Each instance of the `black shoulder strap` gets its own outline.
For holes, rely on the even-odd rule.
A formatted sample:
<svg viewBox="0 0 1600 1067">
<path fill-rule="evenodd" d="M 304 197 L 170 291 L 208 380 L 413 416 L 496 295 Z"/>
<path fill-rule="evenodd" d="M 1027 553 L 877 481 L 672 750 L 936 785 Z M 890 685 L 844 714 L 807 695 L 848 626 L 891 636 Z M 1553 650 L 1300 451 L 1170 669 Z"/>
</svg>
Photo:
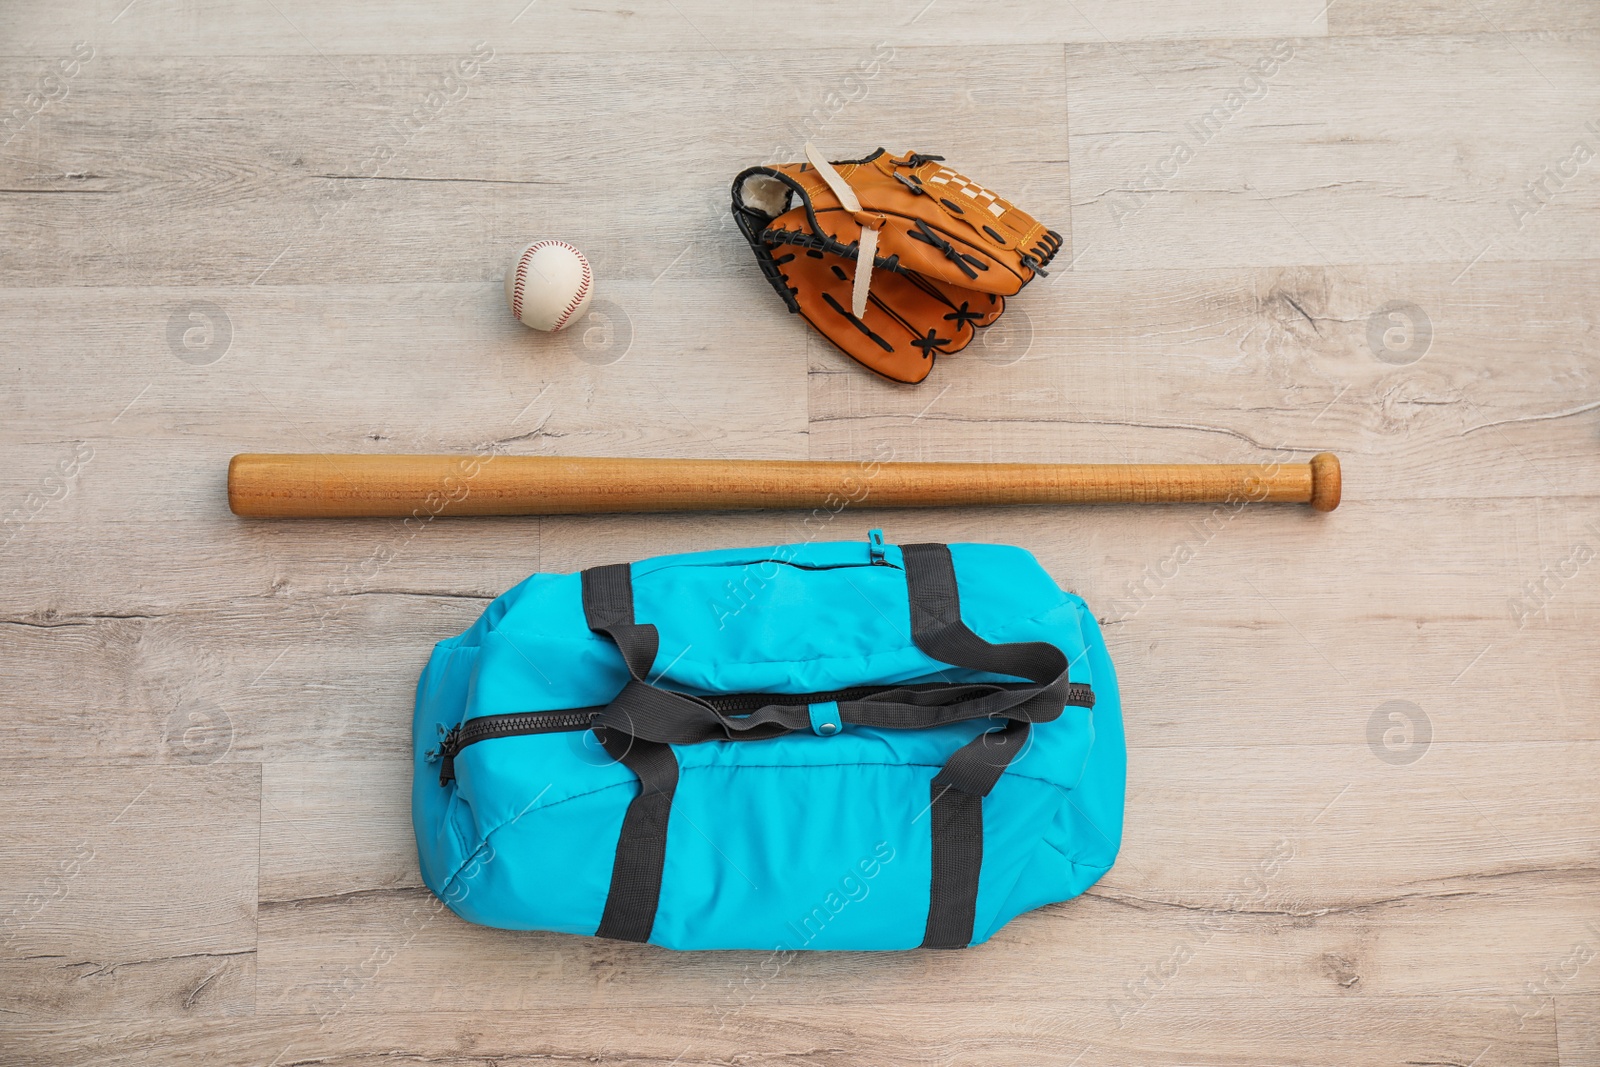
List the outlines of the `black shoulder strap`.
<svg viewBox="0 0 1600 1067">
<path fill-rule="evenodd" d="M 608 895 L 596 936 L 627 941 L 647 942 L 651 934 L 659 901 L 671 807 L 679 776 L 679 765 L 670 745 L 642 739 L 621 731 L 603 730 L 600 738 L 608 753 L 638 776 L 641 789 L 624 814 Z M 656 655 L 660 637 L 654 626 L 635 623 L 630 564 L 620 564 L 586 570 L 581 574 L 583 606 L 588 627 L 616 642 L 634 680 L 630 685 L 643 683 Z"/>
<path fill-rule="evenodd" d="M 1031 726 L 1027 719 L 995 717 L 1005 728 L 984 733 L 955 752 L 930 785 L 932 865 L 929 912 L 922 946 L 934 948 L 963 948 L 972 941 L 977 894 L 983 855 L 983 800 L 1015 756 L 1025 748 Z M 903 545 L 914 644 L 932 658 L 957 666 L 1027 678 L 1038 683 L 1065 678 L 1069 664 L 1060 649 L 1043 642 L 991 644 L 974 633 L 961 621 L 958 587 L 950 550 L 943 544 Z"/>
</svg>

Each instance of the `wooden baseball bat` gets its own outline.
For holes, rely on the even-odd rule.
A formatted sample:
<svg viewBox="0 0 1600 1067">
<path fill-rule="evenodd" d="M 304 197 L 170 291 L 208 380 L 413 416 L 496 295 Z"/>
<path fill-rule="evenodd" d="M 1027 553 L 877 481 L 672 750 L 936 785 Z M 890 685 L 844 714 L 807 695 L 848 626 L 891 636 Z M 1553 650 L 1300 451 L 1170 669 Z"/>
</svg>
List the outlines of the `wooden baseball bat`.
<svg viewBox="0 0 1600 1067">
<path fill-rule="evenodd" d="M 289 518 L 462 516 L 742 510 L 767 508 L 920 507 L 1067 504 L 1266 502 L 1304 503 L 1322 512 L 1334 509 L 1340 500 L 1340 463 L 1333 454 L 1320 453 L 1307 463 L 1090 465 L 1018 463 L 832 462 L 757 460 L 641 459 L 504 455 L 240 454 L 230 462 L 228 484 L 230 510 L 239 516 Z"/>
</svg>

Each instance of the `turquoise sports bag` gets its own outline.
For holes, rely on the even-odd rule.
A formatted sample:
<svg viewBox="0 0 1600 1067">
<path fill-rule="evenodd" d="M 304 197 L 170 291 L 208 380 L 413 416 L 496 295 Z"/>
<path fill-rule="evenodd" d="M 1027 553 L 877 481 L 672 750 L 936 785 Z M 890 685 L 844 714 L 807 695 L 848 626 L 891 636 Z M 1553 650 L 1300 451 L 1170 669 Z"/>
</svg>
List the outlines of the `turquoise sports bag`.
<svg viewBox="0 0 1600 1067">
<path fill-rule="evenodd" d="M 1114 671 L 1095 619 L 1079 597 L 1062 591 L 1026 550 L 995 544 L 886 546 L 876 530 L 867 542 L 815 543 L 673 555 L 568 574 L 536 574 L 493 601 L 469 631 L 438 644 L 419 682 L 415 714 L 414 823 L 425 884 L 464 920 L 496 927 L 559 931 L 691 949 L 946 949 L 983 942 L 1018 913 L 1077 896 L 1111 867 L 1120 843 L 1125 774 L 1123 730 Z"/>
</svg>

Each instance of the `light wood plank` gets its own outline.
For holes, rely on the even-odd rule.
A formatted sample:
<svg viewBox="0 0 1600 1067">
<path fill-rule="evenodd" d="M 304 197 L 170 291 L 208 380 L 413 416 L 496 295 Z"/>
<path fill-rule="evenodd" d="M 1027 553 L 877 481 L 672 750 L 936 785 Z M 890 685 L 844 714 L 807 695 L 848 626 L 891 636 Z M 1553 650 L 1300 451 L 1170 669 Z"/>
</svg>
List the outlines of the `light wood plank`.
<svg viewBox="0 0 1600 1067">
<path fill-rule="evenodd" d="M 115 0 L 81 0 L 52 7 L 31 0 L 7 6 L 0 37 L 34 55 L 50 55 L 81 39 L 91 40 L 107 55 L 209 56 L 220 55 L 327 56 L 330 69 L 348 69 L 348 57 L 376 54 L 409 54 L 424 49 L 466 52 L 481 41 L 499 50 L 617 55 L 670 52 L 709 52 L 707 60 L 757 44 L 813 52 L 838 45 L 841 18 L 849 18 L 849 38 L 870 42 L 882 39 L 896 46 L 951 44 L 1012 45 L 1154 38 L 1306 35 L 1326 32 L 1322 0 L 1265 5 L 1245 0 L 1178 0 L 1157 10 L 1108 0 L 1091 0 L 998 13 L 975 0 L 905 0 L 846 11 L 836 2 L 805 0 L 786 6 L 781 36 L 764 7 L 732 8 L 707 0 L 676 0 L 672 5 L 596 6 L 565 0 L 502 3 L 465 10 L 413 2 L 388 5 L 383 11 L 282 0 L 268 6 L 140 7 L 125 12 Z M 771 66 L 748 61 L 739 67 L 754 84 L 772 75 Z"/>
<path fill-rule="evenodd" d="M 342 760 L 338 764 L 277 762 L 263 765 L 260 899 L 281 902 L 358 893 L 387 893 L 421 886 L 410 816 L 412 772 L 409 759 Z"/>
<path fill-rule="evenodd" d="M 606 366 L 583 361 L 568 343 L 533 335 L 501 314 L 497 282 L 452 286 L 435 293 L 404 286 L 318 292 L 295 288 L 215 293 L 228 306 L 234 348 L 209 367 L 183 363 L 168 346 L 168 322 L 192 297 L 180 290 L 124 290 L 107 294 L 92 315 L 75 314 L 77 290 L 0 290 L 4 321 L 20 329 L 43 316 L 70 324 L 41 340 L 41 360 L 7 373 L 24 406 L 0 433 L 26 448 L 1 476 L 13 512 L 38 504 L 36 521 L 83 522 L 89 501 L 102 498 L 118 518 L 218 508 L 222 465 L 237 449 L 467 451 L 498 441 L 509 450 L 735 456 L 846 458 L 892 449 L 901 459 L 1244 460 L 1333 448 L 1346 457 L 1347 498 L 1596 493 L 1588 430 L 1600 388 L 1583 344 L 1600 269 L 1586 261 L 1567 264 L 1481 264 L 1457 286 L 1423 268 L 1221 272 L 1071 273 L 1024 292 L 999 328 L 1030 349 L 1022 361 L 1002 367 L 965 354 L 942 361 L 927 391 L 879 382 L 804 333 L 752 276 L 740 284 L 681 279 L 619 292 L 634 338 L 625 356 Z M 1367 346 L 1373 316 L 1397 297 L 1425 310 L 1434 336 L 1427 355 L 1407 367 L 1383 362 Z M 86 449 L 93 455 L 74 485 L 85 492 L 43 506 L 53 475 Z M 695 300 L 713 286 L 719 300 L 751 312 L 723 325 L 696 320 Z M 802 343 L 810 346 L 811 430 L 797 405 Z M 690 328 L 704 347 L 687 378 L 679 345 Z M 1235 400 L 1220 406 L 1207 390 L 1222 374 Z M 410 319 L 385 317 L 396 302 L 419 309 Z M 145 445 L 163 437 L 185 442 L 176 462 L 171 447 Z M 128 354 L 108 366 L 108 345 Z M 62 374 L 82 385 L 63 395 Z"/>
<path fill-rule="evenodd" d="M 1454 902 L 1423 914 L 1339 915 L 1313 919 L 1273 914 L 1211 918 L 1178 907 L 1179 915 L 1151 917 L 1097 895 L 1021 918 L 987 946 L 965 952 L 936 968 L 942 991 L 965 1005 L 1004 1004 L 1020 957 L 1048 988 L 1100 999 L 1113 1026 L 1118 1015 L 1139 1010 L 1141 982 L 1166 990 L 1246 997 L 1267 986 L 1282 995 L 1380 1000 L 1397 995 L 1490 995 L 1509 1003 L 1522 994 L 1521 982 L 1570 951 L 1575 928 L 1595 916 L 1592 883 L 1541 896 Z M 407 893 L 344 897 L 326 904 L 261 905 L 257 1010 L 268 1014 L 338 1010 L 357 983 L 370 1011 L 527 1010 L 556 999 L 598 1009 L 705 1004 L 763 959 L 762 953 L 686 955 L 540 933 L 512 935 L 468 926 L 449 916 L 425 889 Z M 925 994 L 930 965 L 925 953 L 891 955 L 821 954 L 799 958 L 765 988 L 774 1003 L 812 1007 L 838 999 L 886 1005 L 912 1003 Z M 363 962 L 377 955 L 389 960 L 376 980 L 361 979 Z M 1592 977 L 1575 986 L 1574 993 L 1594 993 Z"/>
<path fill-rule="evenodd" d="M 1599 198 L 1590 163 L 1567 162 L 1580 138 L 1596 153 L 1600 123 L 1600 40 L 1590 34 L 1484 34 L 1480 36 L 1301 39 L 1268 77 L 1251 71 L 1273 49 L 1262 41 L 1069 46 L 1074 254 L 1085 268 L 1425 262 L 1453 265 L 1452 276 L 1475 261 L 1580 258 L 1594 254 Z M 1549 166 L 1569 172 L 1543 207 L 1524 190 Z M 1526 201 L 1526 212 L 1512 212 L 1512 200 Z"/>
<path fill-rule="evenodd" d="M 1330 32 L 1337 35 L 1369 35 L 1393 37 L 1405 34 L 1446 34 L 1485 35 L 1542 32 L 1590 32 L 1600 29 L 1600 8 L 1591 3 L 1572 3 L 1561 0 L 1474 0 L 1470 3 L 1457 3 L 1452 0 L 1418 0 L 1402 3 L 1385 0 L 1336 0 L 1329 8 L 1326 18 Z"/>
<path fill-rule="evenodd" d="M 1042 989 L 1002 1011 L 907 1003 L 887 1012 L 847 1001 L 798 1010 L 760 1000 L 734 1013 L 701 1006 L 678 1009 L 635 1008 L 610 1015 L 602 1032 L 587 1012 L 547 1005 L 511 1013 L 440 1011 L 393 1016 L 346 1011 L 332 1017 L 281 1015 L 183 1025 L 67 1024 L 18 1028 L 16 1033 L 36 1054 L 29 1066 L 78 1065 L 85 1053 L 106 1066 L 204 1060 L 222 1067 L 256 1067 L 282 1052 L 282 1062 L 319 1062 L 335 1067 L 377 1067 L 400 1058 L 423 1064 L 485 1064 L 594 1058 L 621 1067 L 648 1067 L 666 1062 L 708 1066 L 733 1062 L 775 1066 L 802 1060 L 832 1067 L 907 1062 L 960 1066 L 1004 1063 L 1027 1067 L 1161 1067 L 1165 1065 L 1396 1065 L 1476 1062 L 1482 1067 L 1556 1064 L 1556 1035 L 1549 1021 L 1520 1030 L 1504 1006 L 1485 998 L 1392 998 L 1358 1003 L 1334 998 L 1170 998 L 1118 1030 L 1097 1002 L 1056 990 Z"/>
<path fill-rule="evenodd" d="M 170 1017 L 249 1014 L 254 1008 L 257 872 L 260 778 L 258 767 L 98 767 L 70 761 L 12 760 L 0 778 L 0 817 L 7 827 L 0 892 L 0 980 L 5 1021 L 70 1017 Z"/>
<path fill-rule="evenodd" d="M 200 311 L 191 292 L 130 290 L 105 296 L 83 331 L 26 372 L 8 372 L 8 386 L 28 404 L 10 430 L 24 447 L 3 478 L 10 507 L 46 521 L 84 521 L 77 508 L 110 484 L 133 490 L 116 519 L 153 514 L 227 516 L 223 488 L 227 459 L 235 451 L 450 451 L 477 454 L 548 449 L 699 455 L 746 454 L 761 449 L 777 457 L 804 455 L 806 413 L 792 399 L 803 392 L 804 365 L 759 355 L 798 346 L 800 321 L 785 315 L 763 317 L 741 333 L 751 349 L 725 346 L 666 325 L 683 317 L 670 309 L 717 292 L 732 300 L 728 284 L 680 281 L 618 283 L 600 291 L 608 320 L 585 323 L 577 333 L 546 335 L 519 326 L 506 310 L 499 280 L 444 288 L 374 287 L 331 297 L 307 287 L 210 291 Z M 76 308 L 83 290 L 9 291 L 3 298 L 19 324 Z M 184 329 L 209 329 L 207 316 L 216 321 L 213 342 L 231 332 L 228 350 L 207 366 L 185 362 Z M 164 476 L 129 475 L 125 465 L 146 463 L 160 453 Z M 49 482 L 69 466 L 79 495 L 60 495 Z M 83 382 L 68 402 L 60 389 L 64 378 Z M 30 510 L 29 494 L 59 499 Z M 159 441 L 184 440 L 181 452 Z"/>
<path fill-rule="evenodd" d="M 42 693 L 4 727 L 8 743 L 37 755 L 86 756 L 111 762 L 188 761 L 188 752 L 169 735 L 168 720 L 180 712 L 215 721 L 229 743 L 213 742 L 216 760 L 363 758 L 398 755 L 408 750 L 413 686 L 434 642 L 467 628 L 487 602 L 456 597 L 370 593 L 349 609 L 333 602 L 285 612 L 246 611 L 226 620 L 178 616 L 170 622 L 70 617 L 47 623 L 6 625 L 2 636 L 14 683 Z M 1358 619 L 1321 620 L 1280 616 L 1271 603 L 1253 600 L 1254 619 L 1216 626 L 1184 615 L 1162 622 L 1151 608 L 1138 627 L 1109 637 L 1130 722 L 1139 727 L 1132 744 L 1153 748 L 1222 742 L 1244 746 L 1364 743 L 1371 718 L 1392 700 L 1407 701 L 1426 716 L 1436 739 L 1477 743 L 1533 738 L 1556 740 L 1592 739 L 1595 679 L 1583 664 L 1593 638 L 1590 624 L 1532 629 L 1524 637 L 1498 645 L 1494 629 L 1460 631 L 1397 620 L 1380 626 Z M 1313 693 L 1292 692 L 1284 681 L 1265 681 L 1260 667 L 1218 662 L 1220 649 L 1245 648 L 1259 662 L 1276 660 L 1275 676 L 1309 680 Z M 64 670 L 77 675 L 70 695 L 49 688 Z M 1359 647 L 1340 639 L 1356 626 L 1365 634 Z"/>
<path fill-rule="evenodd" d="M 1554 1010 L 1559 1038 L 1559 1054 L 1562 1067 L 1593 1067 L 1600 1064 L 1600 996 L 1555 997 Z M 1597 938 L 1588 938 L 1584 942 L 1588 950 L 1580 950 L 1573 960 L 1581 960 L 1595 951 Z M 1565 965 L 1558 970 L 1558 974 L 1565 974 L 1572 961 L 1561 961 Z M 1592 958 L 1583 966 L 1592 966 Z"/>
<path fill-rule="evenodd" d="M 1484 501 L 1353 502 L 1324 517 L 1299 506 L 909 509 L 846 508 L 828 517 L 789 512 L 481 519 L 295 521 L 194 518 L 178 522 L 109 521 L 94 513 L 56 519 L 46 512 L 15 528 L 8 550 L 32 566 L 0 592 L 0 618 L 45 624 L 54 616 L 141 615 L 151 619 L 188 610 L 229 614 L 256 600 L 258 609 L 294 613 L 293 602 L 376 594 L 492 599 L 534 571 L 565 572 L 652 555 L 693 551 L 714 542 L 749 546 L 802 541 L 863 541 L 876 525 L 898 544 L 929 540 L 1016 543 L 1033 552 L 1060 585 L 1087 598 L 1107 625 L 1126 625 L 1147 611 L 1171 617 L 1195 597 L 1194 614 L 1209 613 L 1217 623 L 1257 619 L 1260 602 L 1307 600 L 1308 619 L 1424 620 L 1429 612 L 1449 612 L 1435 625 L 1478 627 L 1508 639 L 1545 623 L 1577 625 L 1599 601 L 1583 546 L 1600 543 L 1600 503 L 1584 498 L 1546 508 L 1509 499 Z M 1427 570 L 1383 548 L 1402 543 L 1430 561 Z M 182 551 L 160 543 L 160 533 L 175 528 L 182 533 Z M 215 559 L 219 566 L 196 575 L 195 558 Z M 1340 578 L 1360 570 L 1370 589 Z"/>
</svg>

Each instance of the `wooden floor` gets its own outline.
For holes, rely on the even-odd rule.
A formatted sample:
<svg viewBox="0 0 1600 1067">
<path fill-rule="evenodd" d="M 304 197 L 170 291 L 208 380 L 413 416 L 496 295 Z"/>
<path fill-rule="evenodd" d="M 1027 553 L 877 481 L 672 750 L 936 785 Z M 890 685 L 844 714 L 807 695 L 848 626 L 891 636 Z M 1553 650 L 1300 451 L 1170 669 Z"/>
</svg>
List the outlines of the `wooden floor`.
<svg viewBox="0 0 1600 1067">
<path fill-rule="evenodd" d="M 1600 4 L 1592 0 L 1237 0 L 724 4 L 710 0 L 344 4 L 298 0 L 10 0 L 0 7 L 0 679 L 0 1062 L 7 1064 L 1081 1064 L 1600 1064 Z M 962 952 L 810 956 L 750 994 L 750 957 L 469 928 L 420 887 L 408 815 L 410 691 L 429 650 L 521 577 L 674 551 L 804 539 L 791 514 L 278 524 L 232 518 L 222 491 L 235 451 L 487 451 L 658 456 L 1232 462 L 1342 455 L 1346 504 L 1329 516 L 1285 506 L 842 512 L 827 536 L 1023 544 L 1102 614 L 1126 699 L 1130 776 L 1125 846 L 1115 869 L 1082 898 L 1021 917 L 984 947 Z M 1067 235 L 1059 269 L 1027 290 L 980 347 L 944 360 L 920 388 L 875 380 L 783 313 L 726 216 L 728 182 L 744 165 L 797 158 L 807 138 L 837 158 L 882 146 L 939 153 Z M 599 303 L 584 332 L 550 338 L 521 328 L 504 310 L 500 274 L 513 249 L 541 235 L 574 241 L 596 265 Z"/>
</svg>

